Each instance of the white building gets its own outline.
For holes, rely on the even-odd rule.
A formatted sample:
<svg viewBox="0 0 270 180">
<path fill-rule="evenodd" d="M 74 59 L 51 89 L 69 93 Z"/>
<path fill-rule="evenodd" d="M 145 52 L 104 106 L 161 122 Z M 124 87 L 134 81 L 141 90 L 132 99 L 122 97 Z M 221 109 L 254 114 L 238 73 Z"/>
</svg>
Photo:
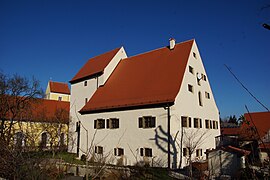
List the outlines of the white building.
<svg viewBox="0 0 270 180">
<path fill-rule="evenodd" d="M 70 131 L 72 135 L 69 147 L 69 152 L 78 152 L 80 157 L 90 149 L 89 158 L 106 157 L 109 163 L 131 165 L 143 162 L 155 166 L 167 167 L 169 162 L 171 168 L 183 167 L 187 165 L 188 146 L 194 146 L 191 160 L 200 160 L 205 159 L 204 151 L 215 147 L 215 136 L 220 135 L 219 124 L 219 113 L 211 89 L 199 52 L 195 40 L 175 44 L 175 40 L 171 38 L 169 46 L 127 58 L 123 47 L 90 59 L 75 76 L 71 81 L 71 102 L 70 113 L 72 120 Z M 75 123 L 80 121 L 81 126 L 79 139 L 77 136 Z M 170 135 L 170 148 L 168 148 L 168 131 Z M 168 149 L 171 153 L 168 159 Z"/>
</svg>

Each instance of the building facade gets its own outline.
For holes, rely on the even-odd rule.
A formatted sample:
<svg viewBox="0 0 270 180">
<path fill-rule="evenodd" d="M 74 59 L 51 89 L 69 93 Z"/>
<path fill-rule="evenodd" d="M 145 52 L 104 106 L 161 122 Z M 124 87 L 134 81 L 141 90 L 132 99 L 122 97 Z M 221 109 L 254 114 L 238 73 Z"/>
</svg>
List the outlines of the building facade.
<svg viewBox="0 0 270 180">
<path fill-rule="evenodd" d="M 70 127 L 70 131 L 75 132 L 71 138 L 77 143 L 69 144 L 69 152 L 77 152 L 79 156 L 86 154 L 88 158 L 104 157 L 108 163 L 130 165 L 141 163 L 153 166 L 175 168 L 187 166 L 190 161 L 201 161 L 205 159 L 205 151 L 215 147 L 215 137 L 220 134 L 219 114 L 207 76 L 195 40 L 191 40 L 176 44 L 174 39 L 170 39 L 170 46 L 158 49 L 128 58 L 123 48 L 117 49 L 91 59 L 82 68 L 71 81 L 71 115 L 73 127 Z"/>
</svg>

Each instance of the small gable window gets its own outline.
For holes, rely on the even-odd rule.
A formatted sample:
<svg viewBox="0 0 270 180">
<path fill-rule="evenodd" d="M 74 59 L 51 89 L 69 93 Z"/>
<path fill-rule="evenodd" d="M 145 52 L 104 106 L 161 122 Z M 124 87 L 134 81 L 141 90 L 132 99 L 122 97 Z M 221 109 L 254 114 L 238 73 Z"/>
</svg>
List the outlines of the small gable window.
<svg viewBox="0 0 270 180">
<path fill-rule="evenodd" d="M 193 52 L 193 56 L 196 60 L 197 58 L 197 56 L 195 52 Z"/>
<path fill-rule="evenodd" d="M 192 66 L 189 66 L 189 72 L 192 74 L 194 74 L 194 70 Z"/>
<path fill-rule="evenodd" d="M 87 86 L 87 81 L 84 81 L 84 86 Z"/>
<path fill-rule="evenodd" d="M 188 84 L 188 90 L 189 92 L 193 92 L 193 86 L 190 84 Z"/>
</svg>

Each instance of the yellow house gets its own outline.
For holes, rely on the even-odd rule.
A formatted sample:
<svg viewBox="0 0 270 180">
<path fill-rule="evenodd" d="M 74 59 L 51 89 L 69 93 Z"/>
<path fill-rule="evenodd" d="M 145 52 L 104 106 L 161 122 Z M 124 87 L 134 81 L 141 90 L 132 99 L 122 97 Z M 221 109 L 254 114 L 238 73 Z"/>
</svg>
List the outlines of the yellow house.
<svg viewBox="0 0 270 180">
<path fill-rule="evenodd" d="M 14 147 L 21 148 L 28 150 L 65 150 L 67 146 L 68 140 L 69 109 L 70 104 L 69 102 L 52 100 L 44 99 L 37 99 L 32 103 L 31 101 L 29 108 L 23 111 L 16 120 L 12 128 L 13 139 L 13 143 Z"/>
<path fill-rule="evenodd" d="M 70 90 L 67 83 L 65 83 L 49 81 L 47 86 L 46 93 L 46 99 L 62 101 L 70 101 Z"/>
</svg>

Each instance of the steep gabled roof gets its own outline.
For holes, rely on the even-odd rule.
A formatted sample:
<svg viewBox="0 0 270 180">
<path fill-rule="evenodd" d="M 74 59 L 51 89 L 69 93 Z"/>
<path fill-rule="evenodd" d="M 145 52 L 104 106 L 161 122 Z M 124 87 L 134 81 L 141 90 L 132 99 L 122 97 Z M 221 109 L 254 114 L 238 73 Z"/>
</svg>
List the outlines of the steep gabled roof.
<svg viewBox="0 0 270 180">
<path fill-rule="evenodd" d="M 256 139 L 260 137 L 261 138 L 262 138 L 267 134 L 270 129 L 270 112 L 254 112 L 252 113 L 245 113 L 244 116 L 246 120 L 242 125 L 241 128 L 241 135 L 245 137 L 242 138 L 254 138 Z M 257 128 L 258 134 L 256 131 Z"/>
<path fill-rule="evenodd" d="M 49 83 L 50 89 L 51 92 L 65 94 L 70 94 L 70 90 L 67 83 L 55 82 L 50 81 Z"/>
<path fill-rule="evenodd" d="M 121 60 L 120 62 L 104 86 L 99 88 L 94 94 L 85 106 L 81 109 L 80 113 L 85 114 L 100 111 L 104 111 L 129 107 L 134 107 L 167 103 L 173 103 L 180 89 L 186 66 L 194 40 L 187 41 L 177 44 L 173 50 L 166 47 L 135 56 Z"/>
<path fill-rule="evenodd" d="M 95 57 L 89 59 L 86 63 L 72 79 L 70 82 L 71 84 L 76 82 L 81 81 L 94 75 L 99 73 L 103 72 L 105 68 L 116 54 L 120 49 L 121 48 L 117 48 L 115 49 L 110 51 Z"/>
</svg>

